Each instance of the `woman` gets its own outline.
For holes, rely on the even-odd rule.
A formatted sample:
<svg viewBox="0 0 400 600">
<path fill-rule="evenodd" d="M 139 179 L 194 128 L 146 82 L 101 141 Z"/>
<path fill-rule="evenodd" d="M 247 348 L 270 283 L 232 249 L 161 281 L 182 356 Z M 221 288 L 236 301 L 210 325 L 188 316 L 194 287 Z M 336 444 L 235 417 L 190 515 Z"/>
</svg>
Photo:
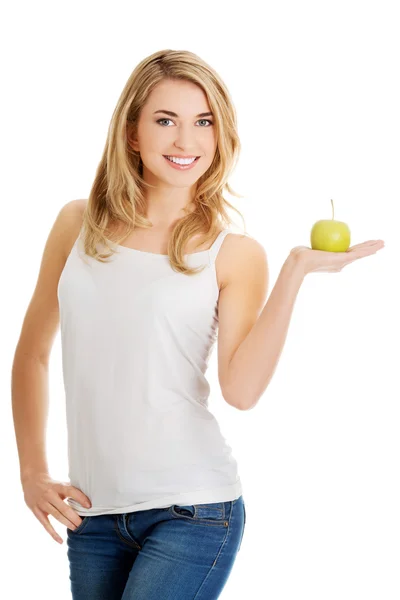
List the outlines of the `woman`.
<svg viewBox="0 0 400 600">
<path fill-rule="evenodd" d="M 210 390 L 205 373 L 218 334 L 218 375 L 223 397 L 230 406 L 243 411 L 253 407 L 267 387 L 283 346 L 296 295 L 306 274 L 313 271 L 337 271 L 355 259 L 377 252 L 383 241 L 363 243 L 344 253 L 318 252 L 302 246 L 293 249 L 285 262 L 267 305 L 268 269 L 264 247 L 251 237 L 232 233 L 223 188 L 233 193 L 227 181 L 240 151 L 235 110 L 225 85 L 212 68 L 191 52 L 166 50 L 151 55 L 136 67 L 125 86 L 113 114 L 104 151 L 88 200 L 71 201 L 61 209 L 48 239 L 35 292 L 24 322 L 13 366 L 13 409 L 25 502 L 54 539 L 63 542 L 48 520 L 49 514 L 66 526 L 71 589 L 74 600 L 217 599 L 229 576 L 241 544 L 245 523 L 245 508 L 237 464 L 207 404 Z M 52 345 L 59 323 L 61 327 L 63 370 L 66 396 L 70 481 L 66 483 L 50 478 L 44 448 L 45 379 Z"/>
</svg>

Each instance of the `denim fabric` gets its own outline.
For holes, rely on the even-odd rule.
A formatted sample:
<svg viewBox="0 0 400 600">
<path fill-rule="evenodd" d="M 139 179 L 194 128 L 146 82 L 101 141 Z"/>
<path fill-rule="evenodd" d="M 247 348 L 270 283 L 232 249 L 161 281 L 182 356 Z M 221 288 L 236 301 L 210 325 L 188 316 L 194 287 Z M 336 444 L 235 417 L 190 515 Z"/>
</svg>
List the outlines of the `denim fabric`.
<svg viewBox="0 0 400 600">
<path fill-rule="evenodd" d="M 243 495 L 236 500 L 218 503 L 200 504 L 183 506 L 175 505 L 165 508 L 126 513 L 83 517 L 81 524 L 74 530 L 67 528 L 67 552 L 70 570 L 70 586 L 73 600 L 213 600 L 218 598 L 228 579 L 241 545 L 246 519 Z"/>
</svg>

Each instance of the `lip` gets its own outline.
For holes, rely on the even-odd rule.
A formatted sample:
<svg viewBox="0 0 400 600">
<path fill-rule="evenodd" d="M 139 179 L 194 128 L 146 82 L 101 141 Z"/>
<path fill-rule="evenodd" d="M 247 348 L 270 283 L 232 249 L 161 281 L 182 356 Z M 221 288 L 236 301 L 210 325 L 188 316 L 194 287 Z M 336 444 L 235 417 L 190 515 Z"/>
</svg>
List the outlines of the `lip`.
<svg viewBox="0 0 400 600">
<path fill-rule="evenodd" d="M 179 165 L 171 161 L 164 155 L 163 155 L 168 164 L 173 168 L 177 170 L 185 171 L 190 169 L 194 167 L 197 163 L 200 157 L 196 157 L 196 158 L 191 164 L 187 165 Z M 193 156 L 191 157 L 186 157 L 189 158 L 193 158 Z M 179 158 L 181 157 L 176 157 Z"/>
<path fill-rule="evenodd" d="M 196 155 L 163 155 L 166 156 L 170 156 L 174 158 L 181 158 L 185 159 L 192 158 L 198 158 L 198 156 Z"/>
</svg>

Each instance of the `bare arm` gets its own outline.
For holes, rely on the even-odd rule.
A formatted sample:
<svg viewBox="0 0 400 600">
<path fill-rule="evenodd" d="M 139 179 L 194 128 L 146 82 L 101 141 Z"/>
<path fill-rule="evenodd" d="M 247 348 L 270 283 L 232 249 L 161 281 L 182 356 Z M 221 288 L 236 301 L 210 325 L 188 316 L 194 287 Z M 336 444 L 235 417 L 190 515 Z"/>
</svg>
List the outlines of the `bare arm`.
<svg viewBox="0 0 400 600">
<path fill-rule="evenodd" d="M 229 259 L 224 285 L 220 291 L 219 304 L 218 365 L 219 378 L 222 394 L 227 403 L 240 410 L 248 410 L 254 406 L 265 390 L 273 374 L 282 351 L 296 297 L 305 275 L 304 265 L 295 254 L 291 253 L 285 262 L 269 298 L 265 304 L 269 285 L 269 272 L 267 255 L 262 245 L 251 237 L 231 236 L 223 245 L 221 249 Z"/>
<path fill-rule="evenodd" d="M 235 256 L 234 265 L 239 264 L 240 269 L 236 268 L 228 283 L 221 293 L 223 310 L 222 309 L 221 387 L 225 390 L 224 396 L 230 404 L 244 410 L 254 407 L 270 382 L 280 357 L 286 338 L 291 317 L 297 295 L 305 276 L 312 272 L 339 272 L 345 266 L 361 258 L 374 254 L 384 246 L 383 240 L 371 240 L 354 246 L 343 252 L 333 252 L 314 250 L 304 246 L 299 246 L 293 249 L 283 265 L 275 285 L 265 306 L 258 317 L 257 313 L 261 297 L 259 289 L 265 289 L 265 282 L 268 278 L 266 255 L 261 245 L 254 241 L 247 240 L 245 244 L 241 244 L 241 259 Z M 246 334 L 248 323 L 252 323 L 251 329 Z"/>
<path fill-rule="evenodd" d="M 45 444 L 45 434 L 48 411 L 48 365 L 37 358 L 28 354 L 24 354 L 22 350 L 17 348 L 14 359 L 12 371 L 12 405 L 14 425 L 20 465 L 20 478 L 22 482 L 35 472 L 48 473 Z"/>
<path fill-rule="evenodd" d="M 59 316 L 57 290 L 59 278 L 70 250 L 79 232 L 80 224 L 80 216 L 83 206 L 81 201 L 72 201 L 65 205 L 59 212 L 46 243 L 35 290 L 27 310 L 13 360 L 12 373 L 12 408 L 15 432 L 20 464 L 20 475 L 21 481 L 38 472 L 48 473 L 48 466 L 46 456 L 46 425 L 48 413 L 48 372 L 49 358 L 53 342 L 59 327 Z"/>
<path fill-rule="evenodd" d="M 304 279 L 304 271 L 293 256 L 289 256 L 283 265 L 268 300 L 251 330 L 238 347 L 229 363 L 227 376 L 228 382 L 229 396 L 232 404 L 240 406 L 243 411 L 253 408 L 267 387 L 273 375 L 280 357 L 286 339 L 290 321 L 298 292 Z"/>
</svg>

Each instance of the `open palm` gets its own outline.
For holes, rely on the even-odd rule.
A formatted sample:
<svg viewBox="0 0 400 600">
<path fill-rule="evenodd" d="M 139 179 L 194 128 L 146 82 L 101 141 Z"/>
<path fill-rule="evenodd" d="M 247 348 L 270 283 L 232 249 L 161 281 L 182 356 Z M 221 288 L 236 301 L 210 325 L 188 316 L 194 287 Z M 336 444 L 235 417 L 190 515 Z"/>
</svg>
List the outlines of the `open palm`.
<svg viewBox="0 0 400 600">
<path fill-rule="evenodd" d="M 316 250 L 306 246 L 298 246 L 293 248 L 290 254 L 296 257 L 304 270 L 304 274 L 321 271 L 326 272 L 337 272 L 341 271 L 343 267 L 361 258 L 374 254 L 379 250 L 383 248 L 385 244 L 383 240 L 370 240 L 350 247 L 344 252 L 336 252 Z"/>
</svg>

